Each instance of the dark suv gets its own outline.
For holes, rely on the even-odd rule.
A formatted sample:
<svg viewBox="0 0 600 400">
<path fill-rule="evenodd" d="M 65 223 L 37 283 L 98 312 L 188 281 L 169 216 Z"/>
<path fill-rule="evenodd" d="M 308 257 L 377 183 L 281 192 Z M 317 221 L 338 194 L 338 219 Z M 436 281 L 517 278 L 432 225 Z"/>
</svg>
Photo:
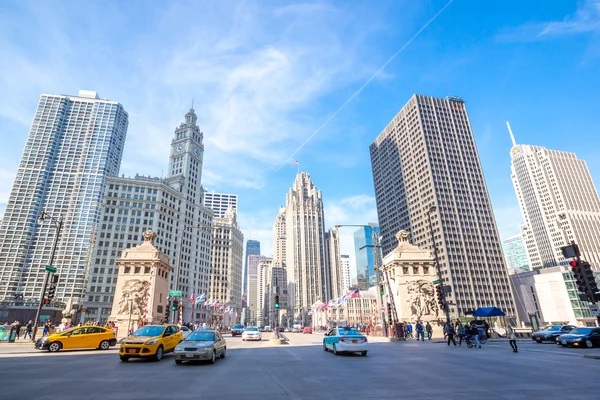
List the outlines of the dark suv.
<svg viewBox="0 0 600 400">
<path fill-rule="evenodd" d="M 242 325 L 234 325 L 231 330 L 231 333 L 232 337 L 239 335 L 241 336 L 243 332 L 244 328 L 244 326 Z"/>
</svg>

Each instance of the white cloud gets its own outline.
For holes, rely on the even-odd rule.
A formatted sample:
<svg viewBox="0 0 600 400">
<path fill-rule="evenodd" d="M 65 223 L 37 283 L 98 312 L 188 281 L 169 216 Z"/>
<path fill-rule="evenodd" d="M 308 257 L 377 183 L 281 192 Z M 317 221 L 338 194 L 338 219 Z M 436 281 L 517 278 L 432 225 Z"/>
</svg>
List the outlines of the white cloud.
<svg viewBox="0 0 600 400">
<path fill-rule="evenodd" d="M 564 19 L 559 21 L 539 22 L 528 23 L 501 33 L 497 37 L 500 41 L 515 42 L 524 42 L 548 39 L 560 36 L 570 35 L 594 32 L 600 32 L 600 0 L 587 0 L 582 2 L 573 15 L 568 15 Z"/>
</svg>

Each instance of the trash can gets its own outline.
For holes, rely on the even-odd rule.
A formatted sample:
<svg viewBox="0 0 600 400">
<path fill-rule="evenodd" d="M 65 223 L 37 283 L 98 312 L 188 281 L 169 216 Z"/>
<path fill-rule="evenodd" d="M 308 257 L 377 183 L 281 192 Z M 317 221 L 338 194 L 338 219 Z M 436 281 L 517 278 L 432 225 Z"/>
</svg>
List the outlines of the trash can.
<svg viewBox="0 0 600 400">
<path fill-rule="evenodd" d="M 10 330 L 8 341 L 10 343 L 14 343 L 17 335 L 17 328 L 16 326 L 12 326 Z"/>
</svg>

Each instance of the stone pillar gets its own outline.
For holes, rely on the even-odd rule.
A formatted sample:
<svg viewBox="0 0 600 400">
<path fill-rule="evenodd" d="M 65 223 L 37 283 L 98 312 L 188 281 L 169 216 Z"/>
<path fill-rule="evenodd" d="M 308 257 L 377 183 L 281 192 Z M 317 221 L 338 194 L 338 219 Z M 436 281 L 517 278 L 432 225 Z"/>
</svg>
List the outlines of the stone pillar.
<svg viewBox="0 0 600 400">
<path fill-rule="evenodd" d="M 437 279 L 434 257 L 431 251 L 412 245 L 408 240 L 410 236 L 409 231 L 400 231 L 396 236 L 398 240 L 398 246 L 383 258 L 383 270 L 387 272 L 398 315 L 399 322 L 415 324 L 419 320 L 424 326 L 428 321 L 434 329 L 434 336 L 443 336 L 444 313 L 440 308 L 436 296 L 434 283 Z"/>
<path fill-rule="evenodd" d="M 145 324 L 156 324 L 166 322 L 169 306 L 167 299 L 169 292 L 169 275 L 173 269 L 167 256 L 154 247 L 153 243 L 157 235 L 152 231 L 145 231 L 144 236 L 144 242 L 138 246 L 124 250 L 117 263 L 119 269 L 112 309 L 109 321 L 114 321 L 118 328 L 118 337 L 126 337 L 128 329 L 136 329 Z"/>
</svg>

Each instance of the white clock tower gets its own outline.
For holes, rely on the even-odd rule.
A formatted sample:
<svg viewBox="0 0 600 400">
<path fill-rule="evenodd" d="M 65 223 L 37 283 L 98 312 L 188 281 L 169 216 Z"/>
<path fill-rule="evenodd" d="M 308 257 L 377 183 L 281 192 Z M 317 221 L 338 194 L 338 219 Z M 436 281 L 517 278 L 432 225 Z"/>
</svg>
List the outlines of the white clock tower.
<svg viewBox="0 0 600 400">
<path fill-rule="evenodd" d="M 203 191 L 201 185 L 201 181 L 204 149 L 203 142 L 203 134 L 197 125 L 197 117 L 192 107 L 185 116 L 185 120 L 175 131 L 171 146 L 171 153 L 169 167 L 168 178 L 174 178 L 178 177 L 183 179 L 175 180 L 181 182 L 176 189 L 182 192 L 184 196 L 188 201 L 198 205 L 202 204 Z"/>
</svg>

